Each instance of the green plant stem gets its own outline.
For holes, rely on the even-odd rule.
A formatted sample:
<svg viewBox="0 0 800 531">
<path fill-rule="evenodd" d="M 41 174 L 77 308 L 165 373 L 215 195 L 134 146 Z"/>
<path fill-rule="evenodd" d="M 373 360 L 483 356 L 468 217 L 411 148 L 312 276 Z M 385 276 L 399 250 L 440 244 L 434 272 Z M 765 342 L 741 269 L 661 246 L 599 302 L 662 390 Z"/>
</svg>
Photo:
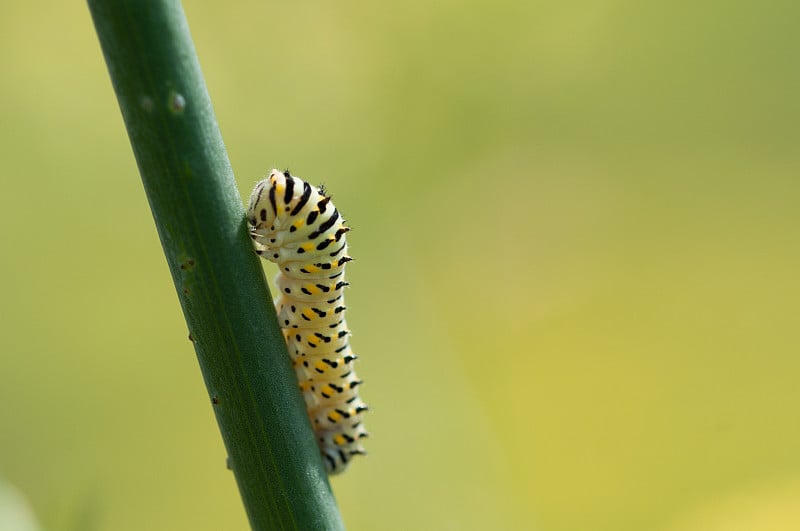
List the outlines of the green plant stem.
<svg viewBox="0 0 800 531">
<path fill-rule="evenodd" d="M 89 0 L 89 6 L 163 247 L 229 457 L 252 529 L 344 529 L 341 521 L 290 364 L 260 264 L 249 239 L 242 205 L 179 0 Z"/>
</svg>

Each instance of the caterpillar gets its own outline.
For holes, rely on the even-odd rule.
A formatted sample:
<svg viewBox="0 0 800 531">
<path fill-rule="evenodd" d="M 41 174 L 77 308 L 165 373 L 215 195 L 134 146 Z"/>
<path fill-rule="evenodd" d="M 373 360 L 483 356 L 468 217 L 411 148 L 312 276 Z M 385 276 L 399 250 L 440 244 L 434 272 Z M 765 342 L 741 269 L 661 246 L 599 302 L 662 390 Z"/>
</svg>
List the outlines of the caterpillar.
<svg viewBox="0 0 800 531">
<path fill-rule="evenodd" d="M 359 397 L 358 388 L 362 383 L 352 367 L 357 357 L 351 350 L 343 300 L 343 289 L 349 285 L 344 279 L 345 264 L 352 259 L 347 255 L 346 233 L 350 230 L 322 188 L 317 188 L 285 171 L 272 170 L 267 178 L 257 183 L 251 195 L 247 215 L 251 235 L 258 254 L 280 266 L 275 282 L 279 293 L 275 299 L 276 310 L 307 410 L 327 472 L 332 475 L 344 471 L 353 456 L 366 454 L 359 440 L 369 436 L 361 423 L 368 406 Z"/>
</svg>

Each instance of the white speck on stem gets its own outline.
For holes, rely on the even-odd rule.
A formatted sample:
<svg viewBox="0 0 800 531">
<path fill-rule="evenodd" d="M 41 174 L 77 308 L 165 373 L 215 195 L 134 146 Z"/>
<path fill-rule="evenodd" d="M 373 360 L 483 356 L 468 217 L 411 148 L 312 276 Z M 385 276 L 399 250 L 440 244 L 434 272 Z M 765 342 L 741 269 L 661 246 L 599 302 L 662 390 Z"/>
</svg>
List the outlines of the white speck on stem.
<svg viewBox="0 0 800 531">
<path fill-rule="evenodd" d="M 182 113 L 185 109 L 186 105 L 186 101 L 184 97 L 179 93 L 172 93 L 169 100 L 169 109 L 173 114 L 177 114 Z"/>
</svg>

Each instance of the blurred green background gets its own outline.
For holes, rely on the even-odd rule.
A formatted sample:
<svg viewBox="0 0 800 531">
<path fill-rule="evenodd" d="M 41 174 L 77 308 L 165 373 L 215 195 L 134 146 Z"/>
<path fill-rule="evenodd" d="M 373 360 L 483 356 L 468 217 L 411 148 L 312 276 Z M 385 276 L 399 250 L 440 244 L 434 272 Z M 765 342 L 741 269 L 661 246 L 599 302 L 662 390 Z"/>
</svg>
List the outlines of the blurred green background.
<svg viewBox="0 0 800 531">
<path fill-rule="evenodd" d="M 488 1 L 398 2 L 209 3 L 193 0 L 184 4 L 242 196 L 273 166 L 327 186 L 352 226 L 348 314 L 369 404 L 370 454 L 332 482 L 349 530 L 532 529 L 551 531 L 674 531 L 787 530 L 800 528 L 800 241 L 800 46 L 797 2 Z M 246 529 L 246 521 L 174 291 L 86 6 L 82 2 L 38 4 L 9 0 L 0 19 L 0 155 L 4 176 L 0 204 L 0 475 L 26 498 L 47 530 Z"/>
</svg>

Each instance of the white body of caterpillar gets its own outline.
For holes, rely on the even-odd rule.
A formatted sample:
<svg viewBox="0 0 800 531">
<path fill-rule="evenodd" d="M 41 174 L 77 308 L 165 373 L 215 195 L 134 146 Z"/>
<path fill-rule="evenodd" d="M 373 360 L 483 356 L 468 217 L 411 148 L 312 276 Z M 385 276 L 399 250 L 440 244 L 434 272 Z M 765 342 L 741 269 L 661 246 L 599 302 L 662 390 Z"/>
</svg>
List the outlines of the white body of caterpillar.
<svg viewBox="0 0 800 531">
<path fill-rule="evenodd" d="M 323 459 L 329 474 L 337 474 L 344 470 L 353 456 L 366 453 L 359 441 L 368 435 L 362 424 L 363 413 L 369 408 L 359 399 L 357 387 L 361 384 L 352 366 L 356 358 L 350 347 L 343 298 L 345 265 L 348 261 L 346 237 L 348 230 L 338 211 L 323 192 L 286 171 L 273 170 L 268 177 L 257 184 L 251 195 L 247 216 L 258 254 L 280 266 L 275 285 L 280 292 L 275 301 L 278 316 Z"/>
</svg>

